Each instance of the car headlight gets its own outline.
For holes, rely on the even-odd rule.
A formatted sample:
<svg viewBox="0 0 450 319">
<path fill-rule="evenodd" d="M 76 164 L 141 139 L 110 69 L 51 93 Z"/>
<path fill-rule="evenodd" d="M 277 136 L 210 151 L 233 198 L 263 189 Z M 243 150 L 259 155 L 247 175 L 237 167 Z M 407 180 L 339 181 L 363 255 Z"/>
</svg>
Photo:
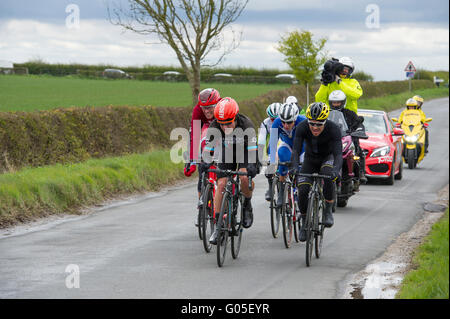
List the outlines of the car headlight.
<svg viewBox="0 0 450 319">
<path fill-rule="evenodd" d="M 417 134 L 413 136 L 404 136 L 405 141 L 411 143 L 416 143 L 418 140 L 420 136 L 420 134 Z"/>
<path fill-rule="evenodd" d="M 374 150 L 370 157 L 379 157 L 388 155 L 390 152 L 390 147 L 388 146 L 384 146 L 379 148 L 378 148 Z"/>
</svg>

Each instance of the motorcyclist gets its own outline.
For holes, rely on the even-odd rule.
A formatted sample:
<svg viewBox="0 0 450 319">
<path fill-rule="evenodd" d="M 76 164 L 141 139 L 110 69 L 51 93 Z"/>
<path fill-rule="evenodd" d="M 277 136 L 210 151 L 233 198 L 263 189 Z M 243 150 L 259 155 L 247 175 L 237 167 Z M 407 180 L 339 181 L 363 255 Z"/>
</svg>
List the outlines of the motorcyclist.
<svg viewBox="0 0 450 319">
<path fill-rule="evenodd" d="M 344 92 L 347 98 L 347 103 L 346 108 L 356 113 L 357 115 L 357 100 L 363 95 L 363 91 L 359 83 L 356 79 L 352 79 L 351 76 L 355 69 L 354 64 L 351 58 L 347 57 L 343 57 L 338 60 L 340 64 L 336 71 L 335 81 L 331 83 L 326 85 L 322 84 L 321 85 L 315 96 L 316 102 L 322 102 L 326 104 L 328 103 L 328 98 L 331 93 L 336 90 L 340 90 Z"/>
<path fill-rule="evenodd" d="M 342 138 L 340 129 L 337 124 L 327 120 L 330 112 L 330 108 L 327 104 L 320 102 L 315 102 L 308 106 L 306 113 L 307 121 L 303 121 L 297 126 L 291 160 L 291 166 L 294 173 L 298 166 L 299 154 L 305 141 L 306 146 L 304 160 L 300 172 L 308 174 L 318 173 L 330 176 L 333 179 L 324 179 L 323 192 L 325 199 L 325 203 L 323 211 L 323 223 L 325 227 L 332 227 L 334 223 L 332 212 L 335 188 L 333 183 L 338 179 L 341 169 L 343 161 L 342 156 Z M 306 241 L 306 236 L 305 222 L 308 205 L 308 197 L 309 191 L 312 185 L 312 179 L 307 177 L 299 177 L 298 181 L 299 185 L 299 205 L 302 222 L 302 226 L 300 232 L 300 241 Z"/>
<path fill-rule="evenodd" d="M 421 116 L 426 118 L 426 116 L 422 109 L 422 107 L 424 100 L 420 95 L 416 95 L 412 98 L 415 99 L 418 103 L 417 111 L 418 109 L 421 113 Z M 429 132 L 427 127 L 424 127 L 425 131 L 425 153 L 428 153 L 429 139 Z"/>
<path fill-rule="evenodd" d="M 258 137 L 258 152 L 263 155 L 265 147 L 266 149 L 265 151 L 268 156 L 270 154 L 269 150 L 269 146 L 270 132 L 273 123 L 278 116 L 278 111 L 281 105 L 281 103 L 274 102 L 276 103 L 272 103 L 267 107 L 266 112 L 268 116 L 261 124 Z M 265 194 L 265 198 L 268 202 L 271 199 L 272 181 L 273 174 L 265 174 L 268 181 L 269 187 Z"/>
<path fill-rule="evenodd" d="M 364 117 L 358 115 L 352 111 L 345 108 L 347 102 L 347 98 L 344 92 L 340 90 L 336 90 L 331 93 L 329 97 L 329 105 L 332 110 L 336 110 L 342 112 L 350 132 L 360 131 L 365 133 L 365 128 L 363 124 L 364 120 Z M 355 145 L 356 155 L 360 156 L 360 162 L 359 169 L 356 169 L 355 173 L 362 183 L 366 183 L 367 179 L 365 175 L 365 155 L 360 146 L 359 139 L 355 137 L 352 137 L 353 144 Z"/>
<path fill-rule="evenodd" d="M 402 124 L 405 113 L 409 110 L 417 110 L 420 112 L 420 116 L 421 122 L 422 124 L 426 122 L 426 116 L 424 112 L 419 109 L 419 103 L 415 98 L 411 98 L 406 101 L 406 109 L 402 111 L 402 112 L 399 117 L 398 122 L 398 123 Z M 428 154 L 428 132 L 425 128 L 425 148 L 424 152 Z"/>
<path fill-rule="evenodd" d="M 258 173 L 257 154 L 258 148 L 255 128 L 251 120 L 247 117 L 239 113 L 239 107 L 236 101 L 230 97 L 222 98 L 217 105 L 214 112 L 215 119 L 209 127 L 207 133 L 208 141 L 203 152 L 203 157 L 205 160 L 218 150 L 221 155 L 221 159 L 219 159 L 218 168 L 222 170 L 237 170 L 248 173 L 250 177 L 255 177 Z M 241 186 L 241 190 L 245 197 L 243 205 L 244 212 L 243 225 L 244 228 L 250 228 L 253 222 L 253 212 L 251 201 L 253 192 L 249 189 L 249 180 L 247 176 L 240 176 Z M 214 200 L 214 207 L 216 212 L 220 211 L 223 195 L 227 180 L 226 175 L 217 173 L 217 188 Z M 214 231 L 210 238 L 210 243 L 215 245 L 217 242 L 218 229 L 220 229 L 222 221 L 218 220 Z M 229 159 L 229 154 L 233 154 L 231 162 L 227 162 Z M 245 132 L 241 135 L 234 132 Z M 252 188 L 254 190 L 254 181 Z M 203 163 L 202 166 L 207 164 Z"/>
</svg>

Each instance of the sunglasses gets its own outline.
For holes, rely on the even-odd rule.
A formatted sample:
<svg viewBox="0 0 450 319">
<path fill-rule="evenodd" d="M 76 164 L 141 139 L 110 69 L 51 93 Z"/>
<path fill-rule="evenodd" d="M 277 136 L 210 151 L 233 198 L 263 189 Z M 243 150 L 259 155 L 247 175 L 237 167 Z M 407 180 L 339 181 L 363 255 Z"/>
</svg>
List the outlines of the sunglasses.
<svg viewBox="0 0 450 319">
<path fill-rule="evenodd" d="M 316 127 L 320 127 L 324 126 L 325 122 L 326 121 L 320 122 L 314 122 L 308 121 L 308 124 L 311 126 Z"/>
<path fill-rule="evenodd" d="M 230 120 L 222 121 L 219 122 L 218 120 L 219 125 L 222 126 L 229 126 L 233 124 L 234 120 L 234 119 Z"/>
<path fill-rule="evenodd" d="M 292 122 L 281 121 L 283 125 L 284 124 L 290 124 L 294 122 L 290 121 Z"/>
</svg>

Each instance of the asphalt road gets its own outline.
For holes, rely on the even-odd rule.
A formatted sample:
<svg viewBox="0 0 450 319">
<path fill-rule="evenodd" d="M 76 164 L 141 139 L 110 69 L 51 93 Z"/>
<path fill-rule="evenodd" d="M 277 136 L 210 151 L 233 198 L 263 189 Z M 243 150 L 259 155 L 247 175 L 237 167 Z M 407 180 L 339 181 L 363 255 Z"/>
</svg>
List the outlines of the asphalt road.
<svg viewBox="0 0 450 319">
<path fill-rule="evenodd" d="M 404 177 L 393 186 L 362 185 L 360 193 L 350 199 L 348 207 L 338 209 L 335 215 L 335 225 L 325 233 L 322 257 L 314 260 L 310 269 L 305 266 L 305 244 L 299 243 L 288 249 L 284 248 L 282 238 L 275 239 L 271 237 L 268 203 L 263 200 L 267 182 L 263 176 L 257 176 L 253 202 L 255 217 L 253 226 L 245 231 L 239 259 L 234 260 L 228 255 L 223 268 L 217 268 L 215 250 L 209 254 L 205 253 L 194 226 L 196 189 L 193 184 L 113 207 L 85 216 L 29 230 L 21 234 L 0 237 L 0 298 L 284 298 L 339 298 L 347 276 L 360 270 L 369 262 L 381 254 L 398 235 L 407 230 L 421 217 L 423 203 L 434 200 L 438 191 L 449 182 L 449 98 L 426 102 L 423 108 L 428 117 L 433 117 L 430 127 L 430 153 L 415 171 L 404 168 Z M 66 281 L 73 286 L 73 268 L 66 269 L 68 265 L 76 265 L 79 270 L 79 288 L 67 288 Z"/>
</svg>

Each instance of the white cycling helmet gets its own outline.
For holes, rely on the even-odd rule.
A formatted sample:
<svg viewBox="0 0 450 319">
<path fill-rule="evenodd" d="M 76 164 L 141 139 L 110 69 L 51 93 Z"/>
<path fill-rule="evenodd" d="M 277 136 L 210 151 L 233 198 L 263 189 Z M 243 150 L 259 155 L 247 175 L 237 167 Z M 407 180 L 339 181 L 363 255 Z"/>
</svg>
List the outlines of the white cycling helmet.
<svg viewBox="0 0 450 319">
<path fill-rule="evenodd" d="M 331 92 L 328 99 L 329 101 L 329 105 L 332 110 L 341 110 L 345 108 L 346 104 L 346 96 L 344 92 L 340 90 L 336 90 L 332 92 Z M 335 106 L 332 102 L 341 102 L 339 105 Z"/>
<path fill-rule="evenodd" d="M 349 57 L 341 57 L 339 60 L 339 62 L 345 66 L 349 67 L 350 69 L 348 76 L 349 76 L 354 72 L 355 68 L 353 60 Z"/>
<path fill-rule="evenodd" d="M 295 96 L 291 96 L 287 97 L 285 104 L 286 103 L 294 103 L 298 104 L 298 100 L 297 99 Z"/>
<path fill-rule="evenodd" d="M 294 122 L 297 118 L 299 111 L 298 107 L 293 103 L 286 103 L 282 104 L 279 110 L 278 115 L 283 122 Z"/>
<path fill-rule="evenodd" d="M 281 103 L 277 103 L 277 102 L 269 105 L 266 110 L 267 115 L 271 118 L 276 118 L 278 116 L 278 112 L 281 105 Z"/>
</svg>

